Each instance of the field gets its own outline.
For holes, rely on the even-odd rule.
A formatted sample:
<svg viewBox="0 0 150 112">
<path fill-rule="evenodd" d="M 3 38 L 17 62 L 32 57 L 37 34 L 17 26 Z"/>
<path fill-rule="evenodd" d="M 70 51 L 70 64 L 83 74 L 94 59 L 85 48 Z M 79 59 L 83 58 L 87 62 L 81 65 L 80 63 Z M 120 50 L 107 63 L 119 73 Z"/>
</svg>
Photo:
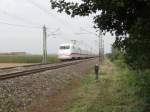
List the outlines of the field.
<svg viewBox="0 0 150 112">
<path fill-rule="evenodd" d="M 42 61 L 42 55 L 0 55 L 0 63 L 41 63 Z M 48 58 L 48 62 L 58 62 L 59 61 L 56 55 L 49 55 Z"/>
</svg>

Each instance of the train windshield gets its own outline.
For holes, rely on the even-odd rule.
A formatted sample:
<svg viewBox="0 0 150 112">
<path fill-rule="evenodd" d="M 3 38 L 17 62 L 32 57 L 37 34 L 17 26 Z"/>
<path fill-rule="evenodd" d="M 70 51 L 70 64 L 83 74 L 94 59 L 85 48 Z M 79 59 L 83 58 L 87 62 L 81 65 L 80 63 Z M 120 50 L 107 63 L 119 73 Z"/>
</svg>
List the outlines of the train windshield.
<svg viewBox="0 0 150 112">
<path fill-rule="evenodd" d="M 60 46 L 60 49 L 63 50 L 70 49 L 70 46 Z"/>
</svg>

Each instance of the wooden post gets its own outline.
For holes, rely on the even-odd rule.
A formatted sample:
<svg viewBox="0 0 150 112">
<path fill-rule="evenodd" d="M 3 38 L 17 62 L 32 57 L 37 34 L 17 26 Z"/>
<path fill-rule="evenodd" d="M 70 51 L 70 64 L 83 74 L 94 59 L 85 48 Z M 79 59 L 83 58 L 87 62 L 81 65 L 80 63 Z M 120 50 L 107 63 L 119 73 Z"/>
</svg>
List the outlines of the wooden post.
<svg viewBox="0 0 150 112">
<path fill-rule="evenodd" d="M 98 80 L 99 78 L 99 65 L 97 63 L 95 66 L 95 75 L 96 75 L 95 79 Z"/>
</svg>

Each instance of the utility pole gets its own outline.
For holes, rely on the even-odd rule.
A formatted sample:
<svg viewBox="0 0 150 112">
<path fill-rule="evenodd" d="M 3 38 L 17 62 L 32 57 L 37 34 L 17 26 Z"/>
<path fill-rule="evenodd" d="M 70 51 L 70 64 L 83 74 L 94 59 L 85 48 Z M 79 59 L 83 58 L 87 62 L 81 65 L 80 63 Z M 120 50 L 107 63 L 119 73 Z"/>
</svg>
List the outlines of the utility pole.
<svg viewBox="0 0 150 112">
<path fill-rule="evenodd" d="M 101 51 L 102 41 L 102 37 L 101 30 L 99 30 L 99 65 L 102 61 L 101 56 Z"/>
<path fill-rule="evenodd" d="M 99 65 L 101 61 L 100 56 L 100 42 L 101 44 L 100 39 L 100 30 L 99 33 Z"/>
<path fill-rule="evenodd" d="M 46 63 L 47 63 L 47 29 L 45 25 L 43 27 L 43 61 L 41 62 Z"/>
<path fill-rule="evenodd" d="M 99 63 L 102 63 L 104 59 L 104 41 L 102 36 L 102 32 L 103 31 L 99 30 Z"/>
<path fill-rule="evenodd" d="M 102 44 L 103 52 L 103 62 L 105 58 L 105 53 L 104 50 L 105 50 L 104 47 L 105 49 L 104 41 L 103 39 L 103 46 Z"/>
</svg>

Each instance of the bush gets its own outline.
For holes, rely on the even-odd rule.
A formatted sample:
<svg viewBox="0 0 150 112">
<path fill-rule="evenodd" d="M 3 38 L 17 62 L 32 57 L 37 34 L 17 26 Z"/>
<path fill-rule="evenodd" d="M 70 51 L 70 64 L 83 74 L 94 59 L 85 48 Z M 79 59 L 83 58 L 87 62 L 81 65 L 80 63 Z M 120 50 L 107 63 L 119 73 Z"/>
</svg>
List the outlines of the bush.
<svg viewBox="0 0 150 112">
<path fill-rule="evenodd" d="M 144 112 L 149 112 L 150 110 L 150 70 L 140 71 L 138 71 L 138 72 L 131 69 L 130 70 L 126 63 L 121 60 L 115 60 L 112 62 L 114 62 L 116 66 L 120 68 L 120 70 L 119 68 L 121 75 L 122 73 L 122 77 L 126 77 L 124 78 L 128 81 L 126 81 L 128 84 L 130 88 L 128 89 L 130 89 L 132 94 L 134 94 L 134 97 L 135 95 L 138 99 L 143 101 L 144 102 L 143 111 Z"/>
<path fill-rule="evenodd" d="M 112 50 L 112 52 L 110 56 L 111 61 L 118 60 L 124 60 L 124 58 L 121 52 L 121 51 L 116 48 L 113 47 Z"/>
</svg>

